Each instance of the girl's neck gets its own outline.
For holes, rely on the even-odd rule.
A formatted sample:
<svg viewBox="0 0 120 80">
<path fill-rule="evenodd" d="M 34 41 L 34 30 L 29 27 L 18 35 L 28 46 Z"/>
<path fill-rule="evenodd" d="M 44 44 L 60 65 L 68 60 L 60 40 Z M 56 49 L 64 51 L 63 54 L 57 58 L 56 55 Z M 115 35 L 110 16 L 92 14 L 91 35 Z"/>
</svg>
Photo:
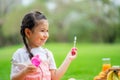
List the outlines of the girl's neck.
<svg viewBox="0 0 120 80">
<path fill-rule="evenodd" d="M 32 44 L 28 43 L 28 45 L 29 49 L 36 48 L 40 47 L 41 46 L 36 46 Z"/>
</svg>

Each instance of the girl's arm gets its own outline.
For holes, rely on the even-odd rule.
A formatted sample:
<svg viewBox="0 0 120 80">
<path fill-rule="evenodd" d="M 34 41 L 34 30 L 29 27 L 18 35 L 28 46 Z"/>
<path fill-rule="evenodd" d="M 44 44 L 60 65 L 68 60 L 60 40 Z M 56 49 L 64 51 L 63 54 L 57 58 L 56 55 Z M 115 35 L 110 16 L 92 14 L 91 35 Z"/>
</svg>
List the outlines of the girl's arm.
<svg viewBox="0 0 120 80">
<path fill-rule="evenodd" d="M 70 51 L 69 53 L 60 67 L 56 70 L 51 70 L 50 69 L 51 73 L 52 80 L 60 80 L 61 78 L 64 74 L 68 68 L 72 60 L 75 59 L 77 54 L 73 55 L 72 55 Z M 74 52 L 77 53 L 77 51 Z"/>
<path fill-rule="evenodd" d="M 31 65 L 29 65 L 27 66 L 19 72 L 11 76 L 11 79 L 14 80 L 24 80 L 25 76 L 32 73 L 36 72 L 36 70 L 37 70 L 35 66 Z"/>
<path fill-rule="evenodd" d="M 21 71 L 13 75 L 12 75 L 11 79 L 12 77 L 12 80 L 24 80 L 26 74 L 25 74 L 23 70 L 21 70 Z"/>
</svg>

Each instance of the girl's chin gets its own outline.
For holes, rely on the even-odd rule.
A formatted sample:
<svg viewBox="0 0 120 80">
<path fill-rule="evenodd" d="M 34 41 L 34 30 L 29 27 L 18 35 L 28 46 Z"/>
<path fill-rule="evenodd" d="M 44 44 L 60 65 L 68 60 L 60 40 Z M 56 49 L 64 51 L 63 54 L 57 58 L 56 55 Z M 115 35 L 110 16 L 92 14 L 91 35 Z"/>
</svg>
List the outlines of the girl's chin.
<svg viewBox="0 0 120 80">
<path fill-rule="evenodd" d="M 42 41 L 44 42 L 39 42 L 35 44 L 37 46 L 35 47 L 43 46 L 44 45 L 46 41 Z"/>
<path fill-rule="evenodd" d="M 42 44 L 38 44 L 35 46 L 39 47 L 44 45 L 46 43 L 40 43 Z"/>
</svg>

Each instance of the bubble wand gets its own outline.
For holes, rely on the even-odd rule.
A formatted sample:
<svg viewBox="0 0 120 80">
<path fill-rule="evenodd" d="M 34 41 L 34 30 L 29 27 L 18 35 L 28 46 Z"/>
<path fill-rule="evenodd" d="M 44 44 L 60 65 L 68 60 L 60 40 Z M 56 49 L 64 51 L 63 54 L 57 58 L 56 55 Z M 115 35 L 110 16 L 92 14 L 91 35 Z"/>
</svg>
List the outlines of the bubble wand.
<svg viewBox="0 0 120 80">
<path fill-rule="evenodd" d="M 76 48 L 76 43 L 77 37 L 75 35 L 74 40 L 74 45 L 71 52 L 73 56 L 74 55 L 77 53 L 74 51 L 78 50 Z"/>
</svg>

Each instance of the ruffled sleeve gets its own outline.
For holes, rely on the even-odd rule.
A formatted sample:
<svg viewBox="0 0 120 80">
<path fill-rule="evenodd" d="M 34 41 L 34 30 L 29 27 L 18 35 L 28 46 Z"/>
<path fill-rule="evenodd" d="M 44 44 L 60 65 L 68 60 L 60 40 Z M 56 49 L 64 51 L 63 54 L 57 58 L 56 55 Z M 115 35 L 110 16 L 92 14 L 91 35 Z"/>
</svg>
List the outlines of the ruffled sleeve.
<svg viewBox="0 0 120 80">
<path fill-rule="evenodd" d="M 53 54 L 52 53 L 50 50 L 46 49 L 47 53 L 47 55 L 49 63 L 49 68 L 52 69 L 56 69 L 56 65 Z"/>
</svg>

